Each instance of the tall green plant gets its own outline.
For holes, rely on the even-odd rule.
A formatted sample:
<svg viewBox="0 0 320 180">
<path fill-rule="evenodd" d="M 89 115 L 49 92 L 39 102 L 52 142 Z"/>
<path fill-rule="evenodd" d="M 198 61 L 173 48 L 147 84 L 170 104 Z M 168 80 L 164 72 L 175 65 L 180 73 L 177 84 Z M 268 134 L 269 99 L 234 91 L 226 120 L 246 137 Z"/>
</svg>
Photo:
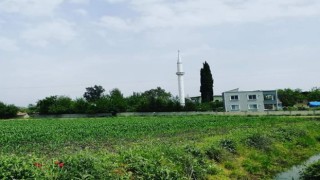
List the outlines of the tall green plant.
<svg viewBox="0 0 320 180">
<path fill-rule="evenodd" d="M 206 61 L 203 65 L 203 67 L 200 71 L 201 79 L 201 83 L 200 90 L 201 94 L 202 102 L 209 102 L 213 101 L 213 84 L 214 80 L 213 80 L 209 64 Z"/>
</svg>

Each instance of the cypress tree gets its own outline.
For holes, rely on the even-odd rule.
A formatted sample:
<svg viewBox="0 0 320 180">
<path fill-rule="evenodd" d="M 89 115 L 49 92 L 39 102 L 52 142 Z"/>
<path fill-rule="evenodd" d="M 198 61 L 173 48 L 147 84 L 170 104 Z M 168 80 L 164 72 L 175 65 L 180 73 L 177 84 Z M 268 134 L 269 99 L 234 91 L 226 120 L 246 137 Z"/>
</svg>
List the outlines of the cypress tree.
<svg viewBox="0 0 320 180">
<path fill-rule="evenodd" d="M 209 102 L 213 101 L 213 81 L 214 83 L 212 76 L 209 64 L 206 61 L 204 64 L 203 62 L 203 67 L 200 71 L 201 79 L 201 83 L 200 90 L 201 94 L 202 102 Z"/>
</svg>

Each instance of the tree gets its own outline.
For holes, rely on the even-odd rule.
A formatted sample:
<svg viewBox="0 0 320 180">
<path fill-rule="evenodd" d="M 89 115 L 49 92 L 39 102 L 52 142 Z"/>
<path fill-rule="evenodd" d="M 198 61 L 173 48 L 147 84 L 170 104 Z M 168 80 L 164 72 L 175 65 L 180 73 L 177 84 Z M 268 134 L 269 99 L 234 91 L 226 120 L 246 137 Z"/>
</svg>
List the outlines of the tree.
<svg viewBox="0 0 320 180">
<path fill-rule="evenodd" d="M 308 95 L 307 99 L 310 101 L 320 101 L 320 89 L 319 87 L 316 87 L 312 88 Z"/>
<path fill-rule="evenodd" d="M 88 113 L 88 111 L 90 104 L 83 98 L 79 98 L 75 100 L 73 105 L 73 109 L 75 113 L 79 113 L 81 114 Z"/>
<path fill-rule="evenodd" d="M 282 103 L 284 107 L 291 107 L 300 102 L 303 101 L 303 97 L 302 93 L 300 89 L 297 89 L 293 90 L 288 88 L 281 90 L 283 89 L 278 90 L 278 95 L 279 99 Z"/>
<path fill-rule="evenodd" d="M 53 106 L 56 101 L 57 97 L 58 96 L 52 96 L 48 97 L 44 98 L 46 99 L 40 100 L 37 102 L 37 107 L 39 110 L 39 114 L 50 114 L 50 107 Z"/>
<path fill-rule="evenodd" d="M 116 88 L 111 91 L 110 92 L 110 102 L 111 100 L 110 106 L 111 104 L 110 111 L 113 113 L 122 112 L 126 111 L 126 107 L 127 108 L 125 97 L 124 99 L 123 95 L 119 89 Z"/>
<path fill-rule="evenodd" d="M 46 97 L 46 98 L 37 102 L 37 109 L 38 109 L 40 114 L 61 114 L 74 113 L 73 108 L 74 104 L 73 100 L 69 97 L 63 96 L 49 96 L 51 97 Z"/>
<path fill-rule="evenodd" d="M 58 96 L 55 100 L 53 104 L 49 107 L 49 114 L 69 114 L 74 113 L 73 108 L 73 104 L 74 104 L 73 100 L 69 97 L 63 96 Z"/>
<path fill-rule="evenodd" d="M 1 102 L 0 103 L 0 119 L 7 119 L 16 117 L 18 110 L 19 110 L 16 106 L 12 105 L 7 105 Z"/>
<path fill-rule="evenodd" d="M 155 112 L 174 111 L 178 111 L 182 108 L 179 103 L 178 98 L 173 98 L 171 94 L 163 89 L 159 87 L 155 88 L 157 89 L 152 89 L 144 92 L 142 93 L 135 93 L 126 99 L 127 101 L 128 108 L 129 111 L 148 112 Z"/>
<path fill-rule="evenodd" d="M 101 86 L 94 85 L 96 86 L 92 87 L 88 87 L 87 86 L 86 91 L 83 96 L 84 96 L 85 99 L 89 102 L 94 102 L 101 98 L 103 96 L 103 92 L 106 90 Z"/>
<path fill-rule="evenodd" d="M 203 65 L 203 67 L 200 71 L 201 79 L 201 83 L 200 90 L 201 94 L 202 102 L 209 102 L 213 101 L 213 81 L 214 83 L 212 76 L 209 64 L 206 61 Z"/>
</svg>

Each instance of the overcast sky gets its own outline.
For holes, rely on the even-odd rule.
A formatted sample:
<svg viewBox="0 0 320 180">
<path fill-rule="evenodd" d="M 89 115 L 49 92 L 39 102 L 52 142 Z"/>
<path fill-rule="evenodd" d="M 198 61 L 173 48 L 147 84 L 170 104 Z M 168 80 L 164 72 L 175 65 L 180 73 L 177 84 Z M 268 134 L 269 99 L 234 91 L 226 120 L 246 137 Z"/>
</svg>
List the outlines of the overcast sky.
<svg viewBox="0 0 320 180">
<path fill-rule="evenodd" d="M 307 91 L 316 86 L 320 86 L 319 70 L 320 64 L 320 0 L 314 0 L 0 0 L 0 102 L 25 106 L 50 95 L 65 95 L 74 98 L 82 96 L 86 88 L 96 84 L 104 87 L 107 92 L 114 88 L 119 88 L 126 97 L 135 92 L 142 92 L 159 86 L 175 95 L 179 94 L 176 73 L 177 50 L 180 48 L 185 71 L 185 88 L 186 96 L 196 96 L 200 94 L 200 70 L 204 61 L 209 62 L 214 80 L 214 91 L 216 95 L 228 90 L 236 88 L 243 90 L 265 90 L 283 88 L 300 88 Z"/>
</svg>

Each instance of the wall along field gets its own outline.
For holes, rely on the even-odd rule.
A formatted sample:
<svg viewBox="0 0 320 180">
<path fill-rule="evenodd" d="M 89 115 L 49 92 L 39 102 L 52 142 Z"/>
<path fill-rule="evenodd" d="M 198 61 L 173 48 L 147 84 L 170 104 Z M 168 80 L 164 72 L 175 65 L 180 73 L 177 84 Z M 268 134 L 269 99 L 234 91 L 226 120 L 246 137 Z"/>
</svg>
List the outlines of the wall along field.
<svg viewBox="0 0 320 180">
<path fill-rule="evenodd" d="M 126 117 L 104 118 L 70 119 L 43 119 L 0 121 L 0 179 L 26 179 L 30 178 L 45 179 L 193 179 L 271 179 L 276 173 L 284 170 L 294 164 L 298 164 L 312 155 L 320 153 L 320 121 L 314 118 L 266 116 L 262 117 L 218 116 L 200 115 L 201 116 Z"/>
</svg>

